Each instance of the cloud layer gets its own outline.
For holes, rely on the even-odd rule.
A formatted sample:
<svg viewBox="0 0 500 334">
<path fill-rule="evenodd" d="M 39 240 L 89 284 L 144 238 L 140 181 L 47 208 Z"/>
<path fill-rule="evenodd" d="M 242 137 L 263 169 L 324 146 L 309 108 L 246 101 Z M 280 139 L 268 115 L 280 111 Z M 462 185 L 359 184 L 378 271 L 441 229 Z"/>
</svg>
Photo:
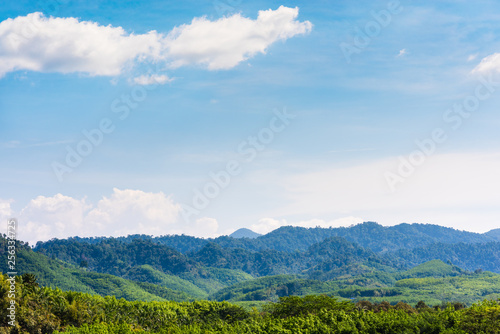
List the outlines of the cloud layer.
<svg viewBox="0 0 500 334">
<path fill-rule="evenodd" d="M 38 12 L 0 22 L 0 78 L 9 72 L 20 70 L 67 73 L 79 72 L 94 76 L 116 76 L 122 73 L 136 62 L 164 62 L 171 67 L 190 65 L 201 65 L 211 70 L 218 69 L 229 69 L 258 53 L 265 53 L 267 48 L 274 42 L 309 32 L 313 26 L 308 21 L 302 22 L 297 21 L 298 8 L 288 8 L 282 6 L 275 10 L 260 11 L 256 20 L 245 18 L 238 14 L 213 21 L 203 18 L 195 18 L 191 23 L 176 27 L 166 35 L 153 31 L 146 34 L 129 34 L 122 27 L 102 26 L 95 22 L 81 21 L 75 18 L 61 18 L 47 17 Z M 136 83 L 146 82 L 151 85 L 151 77 L 137 78 Z M 169 78 L 157 78 L 164 83 Z"/>
</svg>

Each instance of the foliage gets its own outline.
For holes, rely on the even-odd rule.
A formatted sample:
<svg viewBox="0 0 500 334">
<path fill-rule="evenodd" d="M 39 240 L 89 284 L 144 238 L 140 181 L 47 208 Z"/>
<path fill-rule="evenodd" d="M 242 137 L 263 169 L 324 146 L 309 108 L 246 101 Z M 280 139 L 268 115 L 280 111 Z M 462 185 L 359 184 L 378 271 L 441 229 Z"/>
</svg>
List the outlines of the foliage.
<svg viewBox="0 0 500 334">
<path fill-rule="evenodd" d="M 287 226 L 279 228 L 265 235 L 253 239 L 245 238 L 234 238 L 227 236 L 223 236 L 213 239 L 205 239 L 182 235 L 168 235 L 156 237 L 145 235 L 132 235 L 117 238 L 119 242 L 130 243 L 137 239 L 146 240 L 175 249 L 181 253 L 196 252 L 208 243 L 213 242 L 224 248 L 238 248 L 253 251 L 259 251 L 269 249 L 287 252 L 304 251 L 313 245 L 331 237 L 341 237 L 362 247 L 371 249 L 375 252 L 385 252 L 400 249 L 411 249 L 441 242 L 446 244 L 465 243 L 482 243 L 500 241 L 497 230 L 482 234 L 463 231 L 431 224 L 402 224 L 394 226 L 386 227 L 373 222 L 367 222 L 351 227 L 327 228 L 307 228 Z M 79 243 L 96 244 L 109 241 L 116 238 L 96 237 L 84 238 L 75 237 L 67 239 Z M 64 243 L 64 240 L 53 239 L 47 242 L 38 242 L 36 249 L 40 249 Z"/>
<path fill-rule="evenodd" d="M 386 256 L 387 260 L 401 266 L 411 267 L 434 259 L 439 259 L 446 262 L 467 270 L 472 271 L 479 269 L 500 273 L 500 242 L 490 242 L 486 243 L 479 243 L 471 244 L 461 243 L 453 244 L 437 243 L 428 245 L 424 247 L 415 248 L 411 250 L 405 249 L 399 250 Z"/>
<path fill-rule="evenodd" d="M 5 310 L 9 300 L 6 293 L 10 283 L 6 281 L 6 276 L 0 274 L 0 292 L 1 316 L 0 333 L 70 333 L 74 334 L 115 333 L 261 333 L 446 333 L 474 334 L 484 333 L 493 334 L 500 333 L 500 301 L 486 301 L 475 304 L 468 308 L 457 308 L 450 304 L 440 307 L 431 308 L 420 302 L 415 307 L 404 303 L 392 305 L 386 302 L 377 304 L 362 302 L 355 304 L 326 296 L 288 297 L 281 298 L 275 303 L 264 305 L 264 313 L 253 310 L 248 311 L 239 306 L 227 302 L 205 301 L 185 302 L 155 301 L 148 302 L 119 300 L 114 297 L 104 297 L 36 286 L 30 277 L 16 279 L 16 317 L 13 326 L 8 325 Z"/>
</svg>

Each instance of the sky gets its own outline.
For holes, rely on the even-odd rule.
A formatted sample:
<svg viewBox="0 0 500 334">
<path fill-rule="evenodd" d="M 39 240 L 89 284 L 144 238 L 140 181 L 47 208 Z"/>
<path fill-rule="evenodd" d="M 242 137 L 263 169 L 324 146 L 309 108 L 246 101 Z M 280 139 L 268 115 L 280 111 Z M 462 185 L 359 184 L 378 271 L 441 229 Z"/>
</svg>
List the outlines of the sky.
<svg viewBox="0 0 500 334">
<path fill-rule="evenodd" d="M 228 234 L 243 226 L 263 234 L 284 225 L 334 227 L 373 221 L 386 226 L 407 223 L 435 224 L 481 233 L 500 227 L 500 114 L 500 3 L 496 1 L 275 1 L 217 0 L 213 1 L 51 0 L 4 2 L 0 6 L 0 217 L 5 223 L 14 216 L 18 221 L 18 239 L 31 242 L 74 236 L 99 236 L 188 234 L 204 238 Z"/>
</svg>

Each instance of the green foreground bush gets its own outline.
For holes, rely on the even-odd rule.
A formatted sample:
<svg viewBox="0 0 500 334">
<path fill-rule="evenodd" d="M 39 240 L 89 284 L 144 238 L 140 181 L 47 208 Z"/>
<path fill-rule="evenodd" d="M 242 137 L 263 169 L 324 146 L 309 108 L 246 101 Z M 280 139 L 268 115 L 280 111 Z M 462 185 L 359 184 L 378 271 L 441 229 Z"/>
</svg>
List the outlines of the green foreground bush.
<svg viewBox="0 0 500 334">
<path fill-rule="evenodd" d="M 10 283 L 5 275 L 0 275 L 0 333 L 86 333 L 90 334 L 121 333 L 288 333 L 292 334 L 309 333 L 457 333 L 483 333 L 491 334 L 500 333 L 500 301 L 483 301 L 465 309 L 461 303 L 449 304 L 442 307 L 429 307 L 422 302 L 413 307 L 403 303 L 392 305 L 386 302 L 375 304 L 366 301 L 355 304 L 348 302 L 341 302 L 326 296 L 286 297 L 280 298 L 279 302 L 267 304 L 262 312 L 255 310 L 247 311 L 240 307 L 226 302 L 205 301 L 183 302 L 147 302 L 118 300 L 113 297 L 105 297 L 73 292 L 68 292 L 38 286 L 32 275 L 26 274 L 16 279 L 16 318 L 13 326 L 9 325 L 8 308 L 10 304 L 9 293 Z"/>
</svg>

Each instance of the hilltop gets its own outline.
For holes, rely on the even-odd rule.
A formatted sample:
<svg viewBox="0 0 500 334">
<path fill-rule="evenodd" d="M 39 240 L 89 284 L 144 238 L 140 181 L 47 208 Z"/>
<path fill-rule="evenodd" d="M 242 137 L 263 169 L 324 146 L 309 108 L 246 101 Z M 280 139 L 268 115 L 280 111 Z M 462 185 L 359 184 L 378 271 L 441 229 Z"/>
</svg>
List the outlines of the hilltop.
<svg viewBox="0 0 500 334">
<path fill-rule="evenodd" d="M 260 236 L 262 236 L 262 234 L 257 233 L 249 229 L 245 228 L 241 228 L 229 235 L 229 237 L 236 238 L 249 238 L 251 239 L 256 238 Z"/>
</svg>

